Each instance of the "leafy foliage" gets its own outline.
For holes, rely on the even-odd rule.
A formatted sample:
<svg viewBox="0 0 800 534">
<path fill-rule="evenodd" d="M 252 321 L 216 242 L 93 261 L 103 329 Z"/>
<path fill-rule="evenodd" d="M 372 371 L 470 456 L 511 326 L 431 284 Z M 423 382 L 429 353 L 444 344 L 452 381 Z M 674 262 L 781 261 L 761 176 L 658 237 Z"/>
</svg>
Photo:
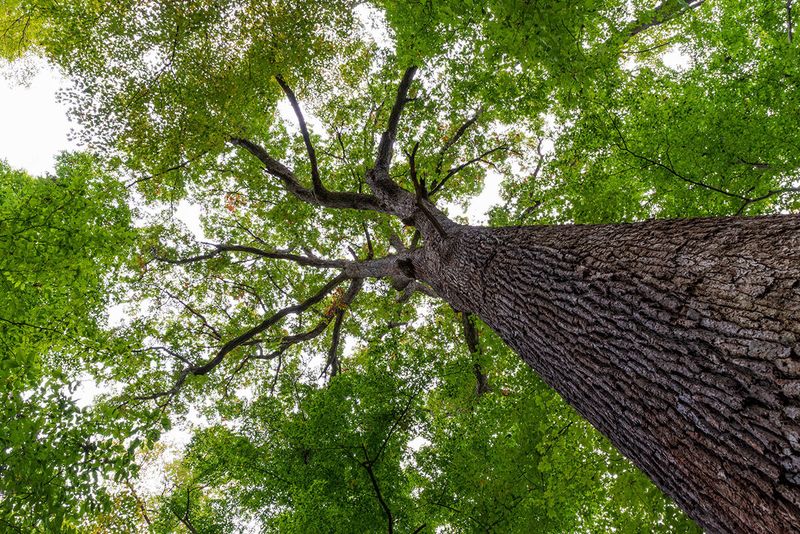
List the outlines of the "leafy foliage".
<svg viewBox="0 0 800 534">
<path fill-rule="evenodd" d="M 350 2 L 192 2 L 12 1 L 0 18 L 3 57 L 12 59 L 30 48 L 62 68 L 76 85 L 64 95 L 96 156 L 63 155 L 55 177 L 36 179 L 3 166 L 0 170 L 0 384 L 3 394 L 0 521 L 15 529 L 104 531 L 449 532 L 693 531 L 693 524 L 485 328 L 429 297 L 430 291 L 380 263 L 419 245 L 426 237 L 371 199 L 369 176 L 386 135 L 398 84 L 408 90 L 389 174 L 402 188 L 452 214 L 481 192 L 485 179 L 501 177 L 504 203 L 491 211 L 491 225 L 623 222 L 647 218 L 797 211 L 797 53 L 784 2 L 698 1 L 497 1 L 374 2 L 353 9 Z M 87 375 L 109 391 L 83 408 L 69 389 Z M 172 458 L 158 438 L 175 424 L 192 433 L 190 444 Z M 201 209 L 201 223 L 188 226 L 176 214 L 186 204 Z M 133 453 L 145 474 L 157 465 L 167 482 L 138 479 Z M 125 317 L 112 326 L 101 318 L 113 303 Z M 412 64 L 421 66 L 420 82 L 398 78 Z M 684 65 L 671 66 L 667 52 L 683 54 Z"/>
<path fill-rule="evenodd" d="M 0 361 L 3 404 L 0 431 L 0 520 L 7 529 L 69 531 L 72 520 L 108 501 L 99 479 L 108 476 L 126 477 L 131 471 L 130 460 L 121 444 L 131 431 L 131 422 L 114 420 L 106 405 L 81 406 L 75 394 L 78 375 L 92 355 L 108 349 L 109 340 L 101 314 L 109 300 L 110 280 L 121 256 L 119 251 L 130 238 L 130 214 L 121 185 L 102 171 L 94 159 L 84 155 L 62 155 L 55 176 L 36 179 L 0 163 L 0 340 Z"/>
</svg>

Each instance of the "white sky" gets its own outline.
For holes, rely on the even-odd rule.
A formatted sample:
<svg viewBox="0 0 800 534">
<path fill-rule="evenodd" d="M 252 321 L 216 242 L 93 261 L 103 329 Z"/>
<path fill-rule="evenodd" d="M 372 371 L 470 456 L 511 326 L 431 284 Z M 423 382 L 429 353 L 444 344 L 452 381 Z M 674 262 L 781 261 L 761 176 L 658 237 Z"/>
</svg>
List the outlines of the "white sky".
<svg viewBox="0 0 800 534">
<path fill-rule="evenodd" d="M 26 85 L 20 85 L 13 72 L 13 68 L 6 65 L 0 65 L 0 159 L 6 160 L 12 167 L 25 169 L 35 176 L 54 171 L 55 157 L 60 151 L 78 148 L 75 144 L 68 140 L 68 134 L 71 128 L 66 116 L 66 107 L 56 101 L 56 92 L 66 84 L 56 71 L 41 61 L 33 61 L 36 71 L 35 75 L 28 80 Z"/>
</svg>

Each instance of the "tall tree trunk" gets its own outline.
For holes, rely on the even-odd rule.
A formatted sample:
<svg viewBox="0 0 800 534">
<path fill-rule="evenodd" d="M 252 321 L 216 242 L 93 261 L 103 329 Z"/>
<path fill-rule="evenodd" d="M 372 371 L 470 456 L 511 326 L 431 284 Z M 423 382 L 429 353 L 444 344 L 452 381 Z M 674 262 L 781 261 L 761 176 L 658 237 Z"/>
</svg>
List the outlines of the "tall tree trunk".
<svg viewBox="0 0 800 534">
<path fill-rule="evenodd" d="M 478 315 L 491 326 L 523 359 L 705 529 L 712 531 L 777 533 L 800 531 L 800 284 L 800 216 L 775 216 L 771 217 L 655 221 L 628 225 L 490 228 L 449 227 L 449 238 L 419 251 L 414 260 L 414 275 L 432 285 L 438 293 L 459 309 Z"/>
</svg>

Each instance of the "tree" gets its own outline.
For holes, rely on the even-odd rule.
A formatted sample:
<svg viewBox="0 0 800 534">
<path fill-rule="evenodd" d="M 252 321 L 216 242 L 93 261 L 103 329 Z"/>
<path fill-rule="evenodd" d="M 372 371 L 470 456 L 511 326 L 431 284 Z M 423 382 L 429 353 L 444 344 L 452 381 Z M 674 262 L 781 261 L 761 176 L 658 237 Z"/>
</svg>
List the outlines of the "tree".
<svg viewBox="0 0 800 534">
<path fill-rule="evenodd" d="M 151 528 L 199 530 L 198 516 L 211 531 L 223 529 L 230 510 L 282 531 L 334 525 L 340 530 L 398 529 L 587 528 L 602 526 L 611 513 L 585 479 L 563 514 L 550 513 L 570 485 L 508 475 L 514 453 L 534 434 L 539 474 L 547 473 L 559 435 L 581 444 L 568 414 L 539 429 L 527 416 L 508 423 L 507 439 L 518 442 L 490 469 L 499 483 L 468 490 L 480 448 L 460 449 L 452 433 L 493 420 L 491 408 L 519 394 L 518 374 L 481 352 L 496 344 L 472 322 L 478 317 L 702 526 L 709 529 L 774 532 L 798 527 L 797 450 L 798 216 L 704 218 L 617 225 L 514 225 L 538 215 L 537 223 L 634 221 L 654 216 L 749 214 L 794 209 L 797 134 L 792 117 L 798 74 L 789 3 L 665 2 L 655 6 L 562 2 L 523 7 L 514 2 L 382 5 L 396 46 L 383 48 L 359 32 L 358 16 L 345 4 L 199 3 L 17 4 L 10 25 L 36 20 L 36 45 L 77 81 L 69 97 L 88 137 L 156 215 L 141 214 L 140 234 L 124 285 L 134 318 L 115 331 L 115 353 L 92 361 L 98 375 L 128 383 L 117 410 L 126 418 L 162 421 L 150 409 L 184 413 L 192 406 L 229 421 L 197 433 L 157 518 L 140 509 Z M 508 205 L 493 212 L 493 227 L 468 226 L 445 214 L 445 205 L 478 192 L 487 165 L 508 174 Z M 452 321 L 462 325 L 467 341 L 463 357 L 472 383 L 468 401 L 448 391 L 448 355 L 438 368 L 425 354 L 451 351 Z M 370 281 L 385 280 L 406 299 L 439 298 L 452 308 L 434 306 L 430 324 L 411 326 L 410 310 L 390 312 L 385 286 Z M 173 205 L 186 197 L 207 207 L 201 243 L 171 219 Z M 696 59 L 682 75 L 666 68 L 658 50 L 677 39 Z M 414 458 L 422 474 L 415 479 L 403 465 L 415 425 L 433 440 Z M 650 505 L 643 518 L 673 528 L 681 522 L 664 503 Z M 281 97 L 290 103 L 298 134 L 288 129 L 275 108 Z M 468 442 L 497 444 L 501 435 L 488 424 Z M 542 150 L 548 120 L 557 123 L 554 155 Z M 307 372 L 316 366 L 330 380 L 324 389 Z M 559 453 L 591 463 L 585 449 Z M 316 353 L 325 357 L 301 367 L 299 356 Z M 425 65 L 422 82 L 415 82 L 416 64 Z M 428 351 L 400 347 L 414 340 Z M 275 365 L 272 377 L 256 366 Z M 330 499 L 347 494 L 347 506 Z"/>
<path fill-rule="evenodd" d="M 62 530 L 64 520 L 80 510 L 87 512 L 93 501 L 102 502 L 108 498 L 106 490 L 96 485 L 98 475 L 112 468 L 123 478 L 131 469 L 120 441 L 132 433 L 131 423 L 110 418 L 105 406 L 83 407 L 72 395 L 78 385 L 75 370 L 83 367 L 80 363 L 87 355 L 108 349 L 109 342 L 97 313 L 109 299 L 110 284 L 120 248 L 130 237 L 130 211 L 124 202 L 125 190 L 115 179 L 103 173 L 95 159 L 82 155 L 64 155 L 59 158 L 55 176 L 35 179 L 0 162 L 0 305 L 0 365 L 3 408 L 0 430 L 0 495 L 0 523 L 6 531 L 40 528 L 55 531 Z"/>
</svg>

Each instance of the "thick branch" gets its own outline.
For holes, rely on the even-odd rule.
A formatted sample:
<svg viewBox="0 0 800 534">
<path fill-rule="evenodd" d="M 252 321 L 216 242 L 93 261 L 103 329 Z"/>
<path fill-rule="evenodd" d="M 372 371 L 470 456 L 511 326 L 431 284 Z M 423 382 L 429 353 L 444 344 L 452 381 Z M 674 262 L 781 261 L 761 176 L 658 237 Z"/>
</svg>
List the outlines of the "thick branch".
<svg viewBox="0 0 800 534">
<path fill-rule="evenodd" d="M 428 285 L 416 280 L 412 280 L 403 287 L 402 293 L 397 297 L 397 302 L 400 303 L 408 301 L 415 292 L 422 293 L 433 298 L 439 298 L 439 296 L 435 291 L 435 290 Z"/>
<path fill-rule="evenodd" d="M 278 348 L 269 354 L 261 356 L 257 355 L 251 356 L 247 359 L 272 360 L 281 355 L 291 347 L 302 342 L 308 341 L 317 337 L 324 332 L 332 320 L 340 312 L 344 312 L 350 305 L 363 286 L 363 279 L 353 279 L 348 289 L 338 302 L 333 304 L 336 308 L 336 313 L 331 313 L 327 314 L 311 329 L 301 333 L 284 336 L 281 340 Z"/>
<path fill-rule="evenodd" d="M 416 166 L 416 156 L 419 146 L 419 142 L 416 142 L 412 148 L 411 152 L 407 153 L 409 164 L 409 176 L 411 180 L 418 200 L 421 199 L 427 199 L 428 195 L 423 181 L 419 181 Z"/>
<path fill-rule="evenodd" d="M 343 317 L 345 311 L 351 304 L 355 297 L 363 286 L 363 279 L 353 279 L 348 289 L 340 299 L 332 304 L 336 309 L 336 313 L 326 313 L 323 318 L 312 329 L 299 333 L 284 336 L 280 341 L 278 348 L 266 355 L 259 350 L 259 354 L 255 355 L 249 355 L 241 361 L 241 362 L 231 374 L 231 379 L 251 360 L 261 360 L 270 361 L 281 356 L 291 347 L 300 343 L 316 338 L 325 331 L 335 315 L 338 321 L 340 315 Z M 280 369 L 281 360 L 279 359 L 278 372 Z M 334 331 L 334 337 L 339 335 Z M 275 379 L 277 381 L 277 370 Z M 327 371 L 327 366 L 324 372 Z"/>
<path fill-rule="evenodd" d="M 269 251 L 250 246 L 239 245 L 204 243 L 208 245 L 214 247 L 214 251 L 200 255 L 177 259 L 155 256 L 157 260 L 179 265 L 202 261 L 212 258 L 226 252 L 243 252 L 266 258 L 291 261 L 302 266 L 329 269 L 343 269 L 347 278 L 386 278 L 405 277 L 404 273 L 397 266 L 397 262 L 410 252 L 404 247 L 398 250 L 401 254 L 385 256 L 381 258 L 358 261 L 339 259 L 325 259 L 310 255 L 302 256 L 281 250 Z M 375 253 L 368 250 L 368 258 Z M 371 240 L 368 240 L 368 248 L 371 249 Z"/>
<path fill-rule="evenodd" d="M 328 358 L 325 372 L 329 367 L 331 371 L 331 377 L 335 376 L 339 373 L 340 367 L 338 356 L 338 352 L 341 336 L 341 330 L 345 312 L 344 308 L 336 311 L 335 316 L 336 316 L 332 335 L 331 345 L 328 352 Z"/>
<path fill-rule="evenodd" d="M 323 193 L 326 191 L 321 181 L 315 150 L 312 144 L 305 120 L 295 95 L 292 90 L 280 75 L 276 75 L 276 80 L 289 100 L 292 107 L 297 118 L 307 151 L 311 167 L 312 181 L 314 191 L 318 193 Z"/>
<path fill-rule="evenodd" d="M 488 382 L 488 376 L 483 372 L 480 364 L 477 360 L 480 353 L 480 348 L 478 334 L 470 313 L 461 313 L 465 339 L 469 350 L 473 358 L 473 370 L 477 380 L 476 391 L 478 397 L 492 390 Z"/>
<path fill-rule="evenodd" d="M 315 294 L 304 301 L 295 305 L 285 308 L 277 312 L 260 324 L 226 343 L 218 352 L 214 358 L 205 364 L 190 371 L 194 375 L 202 375 L 206 374 L 217 366 L 224 358 L 229 353 L 277 323 L 286 316 L 299 314 L 321 301 L 325 297 L 337 286 L 346 279 L 346 275 L 340 274 L 329 282 Z"/>
<path fill-rule="evenodd" d="M 329 260 L 309 255 L 305 256 L 296 255 L 290 252 L 281 250 L 269 251 L 246 245 L 203 243 L 216 249 L 208 253 L 185 258 L 175 259 L 154 255 L 155 259 L 167 263 L 179 265 L 192 263 L 207 260 L 226 252 L 242 252 L 266 258 L 291 261 L 299 265 L 311 267 L 326 268 L 343 268 L 352 262 L 345 260 Z"/>
<path fill-rule="evenodd" d="M 262 162 L 266 172 L 280 180 L 287 191 L 302 201 L 319 206 L 336 209 L 351 209 L 386 212 L 379 204 L 374 196 L 359 193 L 341 192 L 334 192 L 326 190 L 316 191 L 303 187 L 290 169 L 270 156 L 264 148 L 251 141 L 241 138 L 231 138 L 230 142 L 234 145 L 243 147 Z"/>
<path fill-rule="evenodd" d="M 390 114 L 388 125 L 380 140 L 375 166 L 376 169 L 388 169 L 391 163 L 393 145 L 396 138 L 397 129 L 402 111 L 405 105 L 409 100 L 407 95 L 417 69 L 415 65 L 406 70 L 399 86 L 396 99 Z"/>
<path fill-rule="evenodd" d="M 280 162 L 269 155 L 264 148 L 251 141 L 241 138 L 230 138 L 231 144 L 243 147 L 260 160 L 268 173 L 274 176 L 282 181 L 288 191 L 296 194 L 307 191 L 299 182 L 292 171 Z"/>
</svg>

